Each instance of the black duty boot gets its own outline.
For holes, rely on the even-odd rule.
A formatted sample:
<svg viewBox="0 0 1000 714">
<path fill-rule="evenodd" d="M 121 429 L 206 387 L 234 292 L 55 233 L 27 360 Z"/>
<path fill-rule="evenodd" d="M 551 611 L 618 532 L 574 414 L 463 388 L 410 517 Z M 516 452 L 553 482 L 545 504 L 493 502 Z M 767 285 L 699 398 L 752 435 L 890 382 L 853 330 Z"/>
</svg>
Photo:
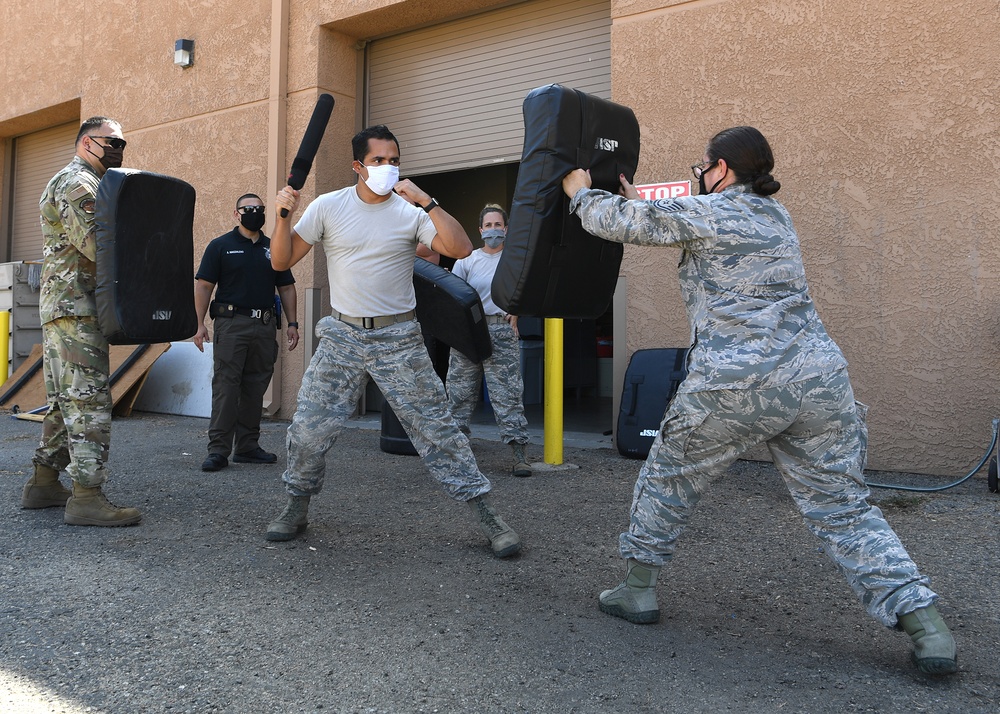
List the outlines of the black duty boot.
<svg viewBox="0 0 1000 714">
<path fill-rule="evenodd" d="M 218 471 L 228 466 L 228 460 L 226 456 L 218 453 L 210 453 L 203 462 L 201 466 L 201 470 L 207 472 L 213 472 Z"/>
<path fill-rule="evenodd" d="M 254 449 L 249 451 L 235 454 L 233 458 L 233 462 L 240 463 L 272 464 L 277 462 L 277 454 L 266 451 L 259 446 Z"/>
<path fill-rule="evenodd" d="M 911 638 L 914 644 L 912 656 L 913 662 L 921 672 L 933 675 L 942 675 L 951 674 L 957 671 L 957 652 L 954 638 L 933 604 L 898 617 L 899 625 Z"/>
<path fill-rule="evenodd" d="M 266 533 L 266 541 L 285 541 L 292 540 L 306 530 L 308 524 L 307 515 L 310 496 L 293 496 L 289 495 L 287 505 L 282 512 L 275 520 L 271 522 Z"/>
<path fill-rule="evenodd" d="M 33 474 L 25 484 L 22 492 L 21 507 L 25 509 L 39 509 L 51 507 L 64 507 L 72 493 L 61 484 L 58 471 L 42 464 L 35 463 Z"/>
</svg>

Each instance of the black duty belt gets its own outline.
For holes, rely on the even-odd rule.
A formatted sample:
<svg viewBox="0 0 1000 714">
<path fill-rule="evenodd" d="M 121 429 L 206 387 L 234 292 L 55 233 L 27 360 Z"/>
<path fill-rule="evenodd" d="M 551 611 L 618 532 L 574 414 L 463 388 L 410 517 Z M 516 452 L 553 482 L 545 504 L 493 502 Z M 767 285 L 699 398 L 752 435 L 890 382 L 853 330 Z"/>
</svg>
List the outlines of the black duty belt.
<svg viewBox="0 0 1000 714">
<path fill-rule="evenodd" d="M 217 301 L 213 301 L 209 307 L 209 313 L 212 318 L 217 318 L 222 317 L 231 318 L 235 315 L 239 315 L 261 320 L 264 325 L 269 324 L 274 316 L 274 308 L 243 308 L 227 303 Z"/>
<path fill-rule="evenodd" d="M 237 314 L 255 319 L 260 319 L 265 326 L 270 323 L 273 316 L 273 309 L 256 309 L 235 307 L 233 311 Z"/>
<path fill-rule="evenodd" d="M 337 311 L 332 312 L 333 317 L 346 323 L 365 329 L 376 329 L 411 320 L 415 318 L 415 311 L 411 310 L 407 312 L 393 315 L 370 317 L 354 317 L 343 314 Z"/>
</svg>

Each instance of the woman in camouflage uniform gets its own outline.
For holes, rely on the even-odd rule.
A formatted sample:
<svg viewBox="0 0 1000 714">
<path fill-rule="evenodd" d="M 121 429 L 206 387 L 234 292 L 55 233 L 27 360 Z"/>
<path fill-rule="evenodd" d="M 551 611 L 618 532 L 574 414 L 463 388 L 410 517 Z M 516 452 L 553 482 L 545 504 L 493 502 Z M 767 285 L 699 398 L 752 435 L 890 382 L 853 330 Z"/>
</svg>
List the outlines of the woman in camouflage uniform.
<svg viewBox="0 0 1000 714">
<path fill-rule="evenodd" d="M 621 196 L 591 188 L 589 174 L 579 169 L 565 176 L 562 187 L 571 199 L 570 208 L 592 234 L 621 243 L 677 247 L 683 251 L 678 271 L 692 333 L 687 377 L 666 410 L 662 425 L 636 483 L 628 531 L 620 536 L 620 552 L 627 561 L 626 580 L 599 597 L 601 611 L 641 624 L 659 620 L 654 584 L 661 566 L 672 558 L 676 541 L 710 481 L 750 448 L 764 442 L 807 524 L 844 575 L 870 614 L 886 626 L 903 628 L 915 642 L 914 661 L 921 671 L 935 675 L 957 671 L 955 642 L 934 605 L 936 597 L 878 508 L 870 505 L 863 475 L 867 437 L 863 405 L 855 402 L 843 354 L 824 329 L 808 291 L 797 237 L 787 210 L 771 196 L 781 187 L 771 174 L 774 158 L 767 140 L 753 127 L 736 127 L 720 132 L 709 142 L 703 162 L 691 168 L 701 185 L 701 195 L 653 201 L 640 200 L 636 189 L 621 176 Z"/>
<path fill-rule="evenodd" d="M 508 314 L 493 302 L 491 291 L 492 280 L 499 263 L 507 232 L 507 212 L 498 204 L 488 204 L 480 211 L 479 228 L 485 246 L 455 263 L 452 272 L 470 284 L 480 296 L 493 348 L 493 354 L 481 363 L 474 363 L 455 349 L 451 353 L 446 385 L 453 415 L 463 431 L 468 435 L 471 417 L 477 403 L 481 384 L 485 379 L 502 441 L 511 446 L 513 453 L 512 475 L 520 477 L 532 476 L 532 471 L 524 452 L 529 438 L 523 404 L 523 386 L 520 369 L 520 351 L 516 316 Z"/>
</svg>

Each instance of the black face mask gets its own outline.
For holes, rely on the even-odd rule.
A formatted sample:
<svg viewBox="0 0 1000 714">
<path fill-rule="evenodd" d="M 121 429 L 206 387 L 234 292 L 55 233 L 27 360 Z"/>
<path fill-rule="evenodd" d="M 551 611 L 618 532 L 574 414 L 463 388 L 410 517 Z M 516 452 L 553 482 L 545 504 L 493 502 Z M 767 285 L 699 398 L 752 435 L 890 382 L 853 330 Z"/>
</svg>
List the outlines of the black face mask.
<svg viewBox="0 0 1000 714">
<path fill-rule="evenodd" d="M 258 232 L 263 226 L 267 216 L 262 212 L 242 213 L 240 220 L 243 227 L 252 232 Z"/>
<path fill-rule="evenodd" d="M 121 167 L 123 160 L 123 153 L 124 149 L 115 149 L 109 146 L 102 146 L 104 151 L 102 156 L 98 157 L 93 151 L 87 149 L 88 153 L 97 158 L 99 162 L 105 169 L 117 168 Z"/>
<path fill-rule="evenodd" d="M 123 160 L 123 149 L 114 149 L 110 147 L 105 147 L 103 156 L 99 160 L 102 165 L 106 169 L 117 168 L 121 167 Z"/>
<path fill-rule="evenodd" d="M 700 195 L 706 195 L 714 192 L 720 183 L 725 179 L 725 175 L 714 184 L 711 190 L 708 190 L 706 186 L 704 177 L 706 172 L 703 172 L 699 179 L 699 187 Z"/>
</svg>

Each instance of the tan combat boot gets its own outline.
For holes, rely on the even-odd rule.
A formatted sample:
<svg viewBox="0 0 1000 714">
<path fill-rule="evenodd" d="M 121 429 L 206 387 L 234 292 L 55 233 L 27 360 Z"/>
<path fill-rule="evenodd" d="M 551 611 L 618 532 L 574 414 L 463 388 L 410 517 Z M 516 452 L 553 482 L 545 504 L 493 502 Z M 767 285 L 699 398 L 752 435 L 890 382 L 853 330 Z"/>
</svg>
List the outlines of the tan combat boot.
<svg viewBox="0 0 1000 714">
<path fill-rule="evenodd" d="M 308 524 L 307 515 L 310 496 L 293 496 L 289 495 L 286 507 L 278 517 L 270 523 L 265 538 L 269 541 L 286 541 L 291 540 L 306 530 Z"/>
<path fill-rule="evenodd" d="M 85 487 L 74 481 L 72 495 L 67 503 L 64 518 L 65 523 L 71 525 L 114 527 L 136 525 L 141 519 L 141 514 L 138 509 L 127 507 L 119 507 L 109 502 L 103 492 L 101 486 L 91 487 Z"/>
<path fill-rule="evenodd" d="M 35 463 L 33 476 L 26 482 L 23 489 L 21 505 L 22 509 L 39 509 L 51 507 L 64 507 L 72 494 L 59 482 L 58 471 L 45 465 Z"/>
<path fill-rule="evenodd" d="M 475 515 L 482 531 L 490 541 L 494 554 L 499 558 L 505 558 L 517 554 L 521 549 L 521 543 L 518 535 L 502 520 L 489 500 L 484 494 L 466 502 Z"/>
<path fill-rule="evenodd" d="M 957 652 L 954 638 L 933 604 L 898 617 L 899 625 L 911 638 L 914 644 L 912 656 L 914 663 L 921 672 L 933 675 L 945 675 L 957 672 Z"/>
<path fill-rule="evenodd" d="M 602 592 L 599 597 L 599 607 L 601 611 L 636 624 L 648 624 L 657 622 L 659 618 L 659 611 L 656 599 L 655 589 L 656 581 L 660 568 L 630 559 L 626 561 L 627 569 L 625 580 L 615 588 Z"/>
<path fill-rule="evenodd" d="M 532 470 L 530 464 L 527 462 L 525 454 L 525 444 L 515 443 L 510 443 L 511 447 L 513 451 L 515 463 L 512 469 L 512 474 L 516 477 L 528 477 L 532 476 Z"/>
</svg>

